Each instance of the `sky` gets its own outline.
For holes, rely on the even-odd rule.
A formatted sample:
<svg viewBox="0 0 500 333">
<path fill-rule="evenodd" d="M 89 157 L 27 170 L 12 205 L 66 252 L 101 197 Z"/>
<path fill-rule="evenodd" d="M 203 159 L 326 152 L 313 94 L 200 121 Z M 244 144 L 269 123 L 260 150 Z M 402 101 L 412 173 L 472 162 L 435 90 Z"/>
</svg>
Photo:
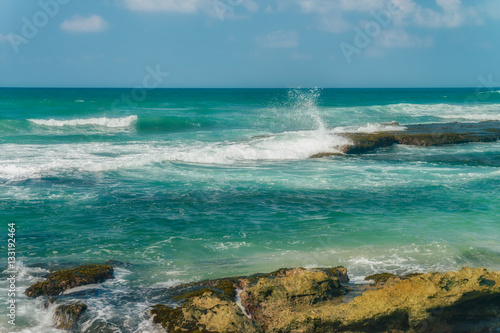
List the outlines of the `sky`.
<svg viewBox="0 0 500 333">
<path fill-rule="evenodd" d="M 454 87 L 500 86 L 500 0 L 488 0 L 252 0 L 0 0 L 0 87 L 100 87 L 201 88 L 344 87 Z"/>
</svg>

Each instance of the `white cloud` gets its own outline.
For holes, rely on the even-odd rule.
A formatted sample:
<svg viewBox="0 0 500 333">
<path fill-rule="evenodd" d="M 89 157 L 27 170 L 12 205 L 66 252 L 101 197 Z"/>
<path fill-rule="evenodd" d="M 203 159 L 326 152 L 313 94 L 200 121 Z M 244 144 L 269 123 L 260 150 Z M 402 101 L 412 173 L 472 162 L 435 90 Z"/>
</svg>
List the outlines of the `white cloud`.
<svg viewBox="0 0 500 333">
<path fill-rule="evenodd" d="M 203 12 L 208 13 L 209 16 L 223 20 L 226 19 L 245 19 L 249 17 L 239 14 L 245 10 L 250 13 L 254 13 L 258 11 L 260 6 L 255 0 L 121 0 L 124 5 L 130 10 L 134 11 L 155 12 L 161 11 L 164 12 L 192 13 Z"/>
<path fill-rule="evenodd" d="M 323 14 L 334 11 L 340 12 L 349 11 L 370 12 L 368 11 L 379 9 L 384 7 L 386 0 L 359 0 L 355 1 L 351 0 L 338 0 L 334 1 L 330 0 L 297 0 L 297 3 L 301 9 L 305 13 L 318 13 Z"/>
<path fill-rule="evenodd" d="M 10 42 L 10 36 L 8 35 L 4 35 L 0 34 L 0 42 Z"/>
<path fill-rule="evenodd" d="M 125 6 L 131 10 L 144 11 L 168 11 L 188 13 L 192 13 L 197 11 L 200 6 L 206 6 L 209 1 L 205 0 L 124 0 Z"/>
<path fill-rule="evenodd" d="M 272 48 L 290 48 L 297 47 L 299 43 L 299 35 L 295 32 L 285 32 L 280 30 L 268 34 L 256 37 L 256 41 L 260 44 L 261 47 Z"/>
<path fill-rule="evenodd" d="M 383 31 L 376 41 L 378 45 L 387 48 L 415 48 L 428 47 L 432 46 L 433 42 L 432 37 L 421 38 L 415 35 L 412 35 L 401 29 L 391 29 Z"/>
<path fill-rule="evenodd" d="M 410 25 L 431 28 L 454 28 L 469 24 L 477 25 L 484 23 L 478 9 L 481 6 L 464 6 L 460 0 L 434 0 L 435 5 L 424 6 L 413 0 L 360 0 L 356 1 L 348 0 L 296 0 L 295 2 L 299 7 L 303 13 L 310 13 L 319 15 L 318 26 L 321 30 L 325 30 L 334 33 L 346 32 L 346 27 L 358 24 L 351 18 L 351 22 L 346 20 L 346 14 L 358 12 L 365 15 L 364 19 L 370 17 L 373 11 L 377 12 L 381 10 L 388 11 L 392 8 L 396 8 L 397 12 L 392 12 L 392 24 L 397 27 L 409 26 Z M 490 2 L 493 0 L 485 0 Z"/>
<path fill-rule="evenodd" d="M 383 31 L 366 50 L 365 55 L 368 57 L 381 57 L 385 56 L 389 49 L 394 49 L 424 48 L 431 47 L 434 43 L 433 37 L 429 36 L 422 38 L 418 36 L 407 33 L 405 30 L 397 28 L 395 29 L 388 29 Z"/>
<path fill-rule="evenodd" d="M 60 27 L 64 30 L 68 32 L 77 33 L 88 33 L 101 32 L 107 29 L 108 23 L 101 17 L 97 15 L 93 15 L 89 17 L 83 17 L 78 15 L 69 20 L 66 20 L 61 23 Z"/>
<path fill-rule="evenodd" d="M 327 16 L 322 16 L 319 21 L 319 29 L 325 31 L 333 33 L 340 33 L 348 31 L 353 28 L 353 24 L 344 19 L 339 12 L 337 12 Z"/>
<path fill-rule="evenodd" d="M 415 25 L 420 27 L 435 28 L 456 28 L 468 24 L 478 25 L 483 23 L 483 21 L 479 14 L 477 7 L 469 6 L 463 6 L 461 0 L 435 0 L 435 4 L 440 8 L 436 10 L 429 7 L 424 7 L 411 0 L 394 0 L 392 1 L 402 9 L 402 15 L 397 21 L 398 25 Z"/>
<path fill-rule="evenodd" d="M 490 17 L 494 19 L 500 19 L 500 1 L 496 0 L 486 0 L 479 6 L 479 10 L 486 16 Z"/>
</svg>

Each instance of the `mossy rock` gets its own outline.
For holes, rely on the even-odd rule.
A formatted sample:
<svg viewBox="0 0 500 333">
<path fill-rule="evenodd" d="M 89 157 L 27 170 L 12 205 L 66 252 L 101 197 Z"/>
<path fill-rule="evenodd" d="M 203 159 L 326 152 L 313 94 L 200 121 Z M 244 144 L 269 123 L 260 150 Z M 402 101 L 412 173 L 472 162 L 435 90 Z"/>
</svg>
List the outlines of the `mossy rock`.
<svg viewBox="0 0 500 333">
<path fill-rule="evenodd" d="M 388 280 L 393 279 L 397 279 L 402 280 L 409 279 L 413 277 L 423 275 L 423 273 L 414 273 L 403 275 L 402 276 L 390 273 L 377 273 L 379 274 L 375 274 L 367 276 L 364 280 L 367 281 L 372 280 L 374 281 L 376 285 L 381 284 L 385 284 Z"/>
<path fill-rule="evenodd" d="M 45 281 L 34 284 L 25 291 L 26 296 L 30 297 L 47 296 L 55 296 L 66 290 L 80 286 L 102 282 L 113 277 L 114 270 L 111 266 L 103 265 L 85 265 L 77 268 L 55 272 L 50 274 Z"/>
<path fill-rule="evenodd" d="M 209 331 L 202 327 L 195 321 L 190 320 L 186 320 L 182 308 L 172 308 L 168 306 L 159 304 L 152 307 L 149 314 L 153 316 L 153 322 L 160 325 L 168 330 L 169 333 L 215 333 Z"/>
<path fill-rule="evenodd" d="M 236 294 L 235 285 L 237 285 L 239 277 L 233 277 L 229 278 L 226 278 L 210 280 L 206 280 L 198 282 L 190 283 L 179 286 L 176 289 L 182 290 L 187 288 L 190 291 L 186 292 L 182 292 L 178 295 L 173 298 L 179 300 L 185 300 L 194 297 L 202 295 L 206 292 L 217 294 L 218 297 L 223 298 L 229 300 L 234 300 Z M 197 287 L 199 289 L 192 290 Z"/>
<path fill-rule="evenodd" d="M 400 276 L 394 274 L 388 273 L 379 273 L 377 274 L 370 275 L 365 278 L 365 281 L 369 281 L 372 280 L 376 283 L 374 284 L 382 284 L 386 282 L 391 278 L 395 278 Z"/>
<path fill-rule="evenodd" d="M 67 305 L 61 305 L 56 308 L 54 316 L 55 320 L 55 326 L 60 329 L 68 330 L 75 326 L 82 315 L 88 308 L 86 304 L 78 302 Z"/>
<path fill-rule="evenodd" d="M 152 311 L 151 309 L 149 314 L 153 316 L 153 322 L 161 325 L 167 329 L 169 333 L 186 332 L 191 332 L 189 331 L 181 331 L 180 329 L 176 328 L 176 324 L 183 319 L 183 313 L 180 307 L 175 309 L 165 305 L 158 304 L 152 307 Z M 197 326 L 193 323 L 192 330 Z"/>
</svg>

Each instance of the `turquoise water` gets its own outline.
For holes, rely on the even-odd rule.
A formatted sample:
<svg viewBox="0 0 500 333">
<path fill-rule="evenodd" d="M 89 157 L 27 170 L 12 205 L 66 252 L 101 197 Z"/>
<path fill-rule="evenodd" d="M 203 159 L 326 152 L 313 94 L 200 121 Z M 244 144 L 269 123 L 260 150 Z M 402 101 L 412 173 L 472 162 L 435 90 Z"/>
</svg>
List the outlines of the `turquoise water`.
<svg viewBox="0 0 500 333">
<path fill-rule="evenodd" d="M 267 271 L 283 267 L 345 265 L 354 281 L 376 272 L 444 271 L 469 266 L 500 270 L 500 142 L 438 147 L 396 146 L 361 155 L 308 159 L 318 152 L 335 152 L 348 141 L 339 134 L 350 131 L 368 132 L 403 129 L 406 124 L 500 120 L 500 91 L 477 91 L 473 89 L 206 89 L 151 90 L 134 99 L 139 92 L 125 89 L 0 89 L 0 220 L 5 231 L 0 234 L 4 250 L 7 243 L 7 223 L 16 223 L 18 273 L 17 322 L 14 332 L 57 332 L 50 324 L 51 309 L 43 309 L 41 300 L 29 300 L 20 294 L 49 269 L 115 260 L 131 264 L 116 269 L 116 279 L 96 287 L 100 292 L 90 295 L 83 292 L 67 295 L 67 300 L 84 300 L 89 306 L 86 319 L 89 327 L 95 319 L 107 322 L 123 332 L 158 332 L 145 315 L 149 306 L 159 302 L 162 288 L 189 281 Z M 0 301 L 6 304 L 8 286 L 3 278 L 0 284 Z M 0 330 L 13 330 L 2 320 Z M 6 309 L 0 308 L 0 315 L 5 318 Z M 397 121 L 400 126 L 382 124 Z"/>
</svg>

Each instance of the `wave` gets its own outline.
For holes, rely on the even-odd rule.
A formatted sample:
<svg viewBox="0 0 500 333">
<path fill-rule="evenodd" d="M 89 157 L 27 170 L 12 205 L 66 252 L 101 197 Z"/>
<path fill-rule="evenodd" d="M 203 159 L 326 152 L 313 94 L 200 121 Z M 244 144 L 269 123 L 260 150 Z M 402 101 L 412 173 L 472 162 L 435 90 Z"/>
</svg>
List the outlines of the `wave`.
<svg viewBox="0 0 500 333">
<path fill-rule="evenodd" d="M 129 127 L 137 121 L 138 117 L 135 115 L 119 118 L 109 118 L 105 117 L 95 118 L 88 118 L 67 120 L 45 119 L 29 119 L 27 120 L 37 125 L 44 126 L 54 127 L 75 126 L 99 126 L 111 128 L 122 128 Z"/>
<path fill-rule="evenodd" d="M 500 103 L 464 103 L 460 104 L 444 103 L 423 104 L 403 103 L 381 105 L 357 106 L 327 108 L 326 116 L 335 122 L 359 123 L 363 121 L 378 122 L 385 122 L 393 120 L 408 124 L 413 123 L 449 121 L 447 119 L 454 119 L 475 120 L 479 121 L 486 120 L 498 120 L 499 117 Z M 334 114 L 335 118 L 331 118 Z"/>
<path fill-rule="evenodd" d="M 453 117 L 457 118 L 470 119 L 466 117 L 472 117 L 479 115 L 480 119 L 489 117 L 489 120 L 494 120 L 498 118 L 498 112 L 500 109 L 500 104 L 497 103 L 493 104 L 467 103 L 461 104 L 449 104 L 445 103 L 427 104 L 415 104 L 402 103 L 398 104 L 393 104 L 385 106 L 373 106 L 381 111 L 387 111 L 393 113 L 405 114 L 415 116 L 432 116 L 440 118 L 449 118 Z"/>
<path fill-rule="evenodd" d="M 475 93 L 477 94 L 482 94 L 486 95 L 491 94 L 500 94 L 500 90 L 492 90 L 490 91 L 483 91 Z"/>
<path fill-rule="evenodd" d="M 3 145 L 2 156 L 3 163 L 0 167 L 0 179 L 9 180 L 21 180 L 68 173 L 93 172 L 104 172 L 125 169 L 136 169 L 157 163 L 174 162 L 218 165 L 264 161 L 281 161 L 306 159 L 315 154 L 323 152 L 341 152 L 336 148 L 350 143 L 349 139 L 323 131 L 299 131 L 233 141 L 213 142 L 150 142 L 146 143 L 138 142 L 131 142 L 124 144 L 106 143 L 102 142 L 49 145 L 30 145 L 8 144 Z"/>
<path fill-rule="evenodd" d="M 331 132 L 336 133 L 344 133 L 348 132 L 353 133 L 353 132 L 358 133 L 368 133 L 383 132 L 402 131 L 407 130 L 407 127 L 401 126 L 397 123 L 383 124 L 372 124 L 370 123 L 363 126 L 347 126 L 337 127 Z"/>
<path fill-rule="evenodd" d="M 498 114 L 461 114 L 447 115 L 443 115 L 439 116 L 440 118 L 447 119 L 464 119 L 474 121 L 490 121 L 488 120 L 500 121 L 500 113 L 496 113 Z"/>
</svg>

